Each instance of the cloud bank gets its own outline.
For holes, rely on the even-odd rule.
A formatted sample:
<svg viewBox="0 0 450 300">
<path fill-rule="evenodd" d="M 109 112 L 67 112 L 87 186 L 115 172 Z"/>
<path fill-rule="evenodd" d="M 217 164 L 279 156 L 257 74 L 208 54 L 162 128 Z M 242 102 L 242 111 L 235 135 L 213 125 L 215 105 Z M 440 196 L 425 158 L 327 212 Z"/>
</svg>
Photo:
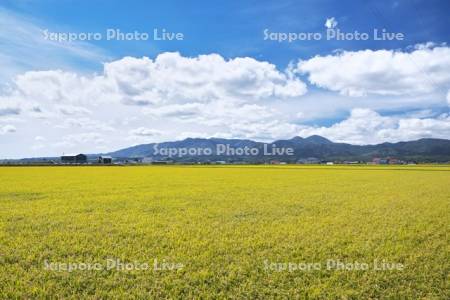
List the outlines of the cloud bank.
<svg viewBox="0 0 450 300">
<path fill-rule="evenodd" d="M 328 127 L 306 127 L 299 131 L 300 136 L 321 135 L 327 137 L 336 142 L 344 142 L 354 144 L 374 144 L 386 142 L 392 142 L 412 140 L 423 138 L 441 138 L 448 139 L 450 136 L 450 116 L 448 113 L 442 114 L 435 118 L 425 118 L 402 116 L 383 116 L 373 110 L 357 108 L 352 110 L 349 117 L 342 121 Z"/>
<path fill-rule="evenodd" d="M 310 83 L 322 88 L 337 92 L 349 96 L 379 95 L 383 96 L 422 95 L 448 89 L 450 85 L 450 48 L 446 46 L 420 45 L 410 52 L 406 52 L 391 50 L 379 50 L 345 51 L 332 55 L 314 57 L 308 60 L 299 61 L 296 68 L 297 72 L 307 75 Z"/>
<path fill-rule="evenodd" d="M 12 84 L 0 94 L 0 135 L 9 137 L 10 145 L 16 142 L 14 137 L 31 140 L 38 144 L 30 144 L 30 151 L 42 151 L 47 148 L 54 153 L 64 152 L 113 150 L 134 143 L 174 140 L 186 137 L 208 137 L 245 138 L 265 141 L 318 134 L 335 141 L 359 144 L 370 144 L 388 141 L 392 142 L 427 137 L 450 138 L 448 113 L 431 109 L 425 113 L 409 114 L 394 112 L 384 115 L 372 107 L 368 97 L 376 96 L 381 101 L 400 107 L 405 98 L 413 95 L 416 102 L 408 102 L 409 110 L 419 110 L 414 104 L 431 97 L 448 111 L 450 78 L 450 51 L 448 47 L 419 46 L 408 52 L 386 50 L 345 52 L 303 60 L 283 70 L 268 62 L 246 57 L 226 59 L 216 53 L 187 58 L 179 53 L 161 53 L 153 59 L 128 57 L 104 64 L 103 72 L 90 74 L 54 70 L 25 72 L 16 77 Z M 321 100 L 304 102 L 308 88 L 303 75 L 312 84 L 322 88 L 314 92 L 336 100 L 326 102 L 329 107 L 323 107 Z M 340 114 L 339 121 L 327 126 L 311 124 L 325 108 Z M 311 109 L 315 111 L 315 119 L 309 119 L 308 126 L 303 123 Z M 343 106 L 351 108 L 346 110 L 348 117 L 342 117 Z M 335 92 L 348 97 L 336 97 Z M 43 140 L 48 146 L 42 147 Z"/>
</svg>

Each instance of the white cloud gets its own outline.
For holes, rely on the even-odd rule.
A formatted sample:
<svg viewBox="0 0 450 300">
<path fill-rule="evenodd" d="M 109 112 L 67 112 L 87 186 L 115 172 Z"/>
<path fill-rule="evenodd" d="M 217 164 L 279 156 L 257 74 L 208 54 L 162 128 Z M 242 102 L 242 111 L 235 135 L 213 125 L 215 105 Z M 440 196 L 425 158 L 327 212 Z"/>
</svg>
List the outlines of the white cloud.
<svg viewBox="0 0 450 300">
<path fill-rule="evenodd" d="M 132 130 L 130 130 L 130 134 L 136 136 L 152 137 L 161 135 L 162 133 L 161 131 L 153 129 L 142 127 L 137 128 Z"/>
<path fill-rule="evenodd" d="M 71 134 L 64 137 L 63 137 L 61 141 L 53 144 L 54 147 L 63 148 L 72 148 L 76 146 L 80 147 L 81 146 L 85 147 L 86 149 L 86 144 L 93 145 L 95 146 L 100 144 L 104 144 L 106 142 L 105 141 L 102 135 L 98 133 L 90 132 L 91 133 L 87 133 Z"/>
<path fill-rule="evenodd" d="M 306 93 L 306 86 L 292 71 L 292 67 L 282 71 L 277 69 L 273 64 L 246 57 L 226 60 L 218 54 L 202 55 L 195 57 L 184 57 L 177 53 L 162 53 L 154 59 L 128 57 L 105 64 L 103 73 L 88 75 L 59 70 L 39 71 L 30 71 L 17 76 L 13 83 L 1 97 L 17 105 L 24 116 L 44 122 L 47 127 L 52 125 L 52 130 L 69 131 L 70 136 L 80 134 L 79 130 L 111 131 L 122 132 L 122 143 L 128 139 L 146 139 L 151 138 L 170 140 L 179 135 L 179 130 L 174 128 L 188 122 L 183 132 L 203 132 L 210 136 L 217 135 L 255 137 L 275 137 L 284 130 L 275 128 L 292 128 L 281 113 L 269 107 L 271 103 L 296 99 Z M 89 143 L 85 138 L 66 138 L 56 143 L 59 147 L 74 147 L 79 143 Z M 108 138 L 118 140 L 119 136 L 115 135 Z M 148 131 L 149 125 L 154 131 Z M 277 124 L 272 124 L 275 117 Z M 129 122 L 133 118 L 133 125 Z"/>
<path fill-rule="evenodd" d="M 44 105 L 53 105 L 57 104 L 64 105 L 86 105 L 98 103 L 106 103 L 115 99 L 106 98 L 113 93 L 113 88 L 108 89 L 107 83 L 104 77 L 98 76 L 85 77 L 74 73 L 57 70 L 51 70 L 49 71 L 30 71 L 17 76 L 12 87 L 12 91 L 8 96 L 12 99 L 16 99 L 31 103 L 35 103 L 37 107 Z"/>
<path fill-rule="evenodd" d="M 446 97 L 448 105 L 450 106 L 450 89 L 447 93 L 447 97 Z"/>
<path fill-rule="evenodd" d="M 286 139 L 291 138 L 297 135 L 299 130 L 301 127 L 295 124 L 290 123 L 286 121 L 272 120 L 268 120 L 261 122 L 252 122 L 244 121 L 239 123 L 235 123 L 231 124 L 228 130 L 230 136 L 235 137 L 249 139 L 255 139 L 263 141 L 272 141 L 276 139 Z"/>
<path fill-rule="evenodd" d="M 378 50 L 346 51 L 326 56 L 317 56 L 308 60 L 298 61 L 297 71 L 307 75 L 310 82 L 320 87 L 341 93 L 348 96 L 381 95 L 423 95 L 447 89 L 450 84 L 450 48 L 446 46 L 433 47 L 432 44 L 417 46 L 413 52 L 405 52 L 390 50 Z"/>
<path fill-rule="evenodd" d="M 19 105 L 15 102 L 7 99 L 2 99 L 4 98 L 0 97 L 0 117 L 15 115 L 19 115 L 21 111 L 21 109 Z"/>
<path fill-rule="evenodd" d="M 216 54 L 203 55 L 193 58 L 183 57 L 178 53 L 162 53 L 153 60 L 145 57 L 141 58 L 127 57 L 104 65 L 104 71 L 103 75 L 84 76 L 74 73 L 59 70 L 41 71 L 30 71 L 18 76 L 15 80 L 10 92 L 7 96 L 11 99 L 16 99 L 31 103 L 35 101 L 35 107 L 45 104 L 85 105 L 119 103 L 131 105 L 149 105 L 199 103 L 205 103 L 219 101 L 229 101 L 239 103 L 252 103 L 267 100 L 274 100 L 298 97 L 306 93 L 306 85 L 296 77 L 290 70 L 280 71 L 272 64 L 246 57 L 227 60 Z"/>
<path fill-rule="evenodd" d="M 327 18 L 325 24 L 324 24 L 326 28 L 331 29 L 337 27 L 338 23 L 334 17 L 330 17 L 332 18 Z"/>
<path fill-rule="evenodd" d="M 174 140 L 183 140 L 187 138 L 194 138 L 192 137 L 199 138 L 206 138 L 217 137 L 219 136 L 211 135 L 207 134 L 203 132 L 195 132 L 189 131 L 186 131 L 178 133 L 177 134 L 174 138 Z M 219 134 L 220 137 L 225 137 L 223 136 Z"/>
<path fill-rule="evenodd" d="M 201 103 L 188 103 L 184 104 L 175 104 L 158 107 L 144 108 L 143 111 L 145 114 L 151 116 L 155 118 L 166 118 L 187 119 L 191 119 L 195 117 L 201 113 L 205 107 L 205 105 Z"/>
<path fill-rule="evenodd" d="M 383 116 L 373 110 L 356 108 L 352 110 L 348 118 L 329 127 L 303 127 L 298 134 L 301 136 L 308 136 L 316 134 L 326 137 L 336 142 L 344 142 L 354 144 L 374 144 L 388 141 L 393 142 L 412 140 L 429 137 L 449 139 L 450 135 L 450 118 L 449 114 L 443 114 L 434 118 L 424 118 L 397 116 Z"/>
<path fill-rule="evenodd" d="M 47 146 L 43 144 L 36 144 L 31 146 L 31 150 L 35 151 L 43 149 Z"/>
<path fill-rule="evenodd" d="M 16 127 L 12 125 L 5 125 L 1 126 L 0 124 L 0 135 L 3 135 L 8 133 L 12 133 L 16 132 Z"/>
<path fill-rule="evenodd" d="M 93 112 L 88 109 L 83 107 L 67 105 L 61 105 L 56 108 L 64 115 L 72 116 L 75 115 L 91 115 L 92 113 Z"/>
<path fill-rule="evenodd" d="M 247 104 L 237 103 L 231 100 L 227 101 L 219 101 L 207 103 L 194 103 L 167 105 L 156 108 L 144 109 L 144 113 L 153 117 L 154 118 L 161 118 L 175 120 L 212 126 L 225 126 L 232 124 L 240 123 L 244 121 L 249 122 L 258 122 L 265 121 L 275 116 L 275 112 L 267 106 L 255 104 Z"/>
<path fill-rule="evenodd" d="M 275 99 L 300 96 L 306 93 L 306 85 L 297 78 L 293 77 L 288 73 L 278 71 L 274 65 L 246 57 L 226 60 L 218 54 L 202 55 L 193 58 L 183 57 L 178 53 L 162 53 L 153 60 L 146 58 L 136 58 L 128 57 L 105 65 L 105 73 L 104 77 L 111 81 L 115 88 L 116 92 L 120 94 L 122 102 L 128 104 L 145 105 L 152 104 L 171 103 L 208 102 L 223 99 L 233 99 L 237 101 L 252 102 L 259 101 L 263 99 Z"/>
<path fill-rule="evenodd" d="M 94 130 L 109 131 L 114 131 L 115 129 L 111 126 L 101 121 L 93 119 L 83 117 L 81 118 L 66 118 L 60 121 L 61 123 L 57 125 L 56 126 L 56 127 L 65 129 L 72 128 L 78 128 Z"/>
<path fill-rule="evenodd" d="M 265 141 L 288 138 L 298 135 L 321 134 L 333 140 L 355 143 L 372 143 L 428 137 L 443 137 L 447 133 L 448 116 L 435 117 L 435 111 L 439 111 L 446 96 L 438 98 L 428 92 L 423 96 L 389 96 L 369 95 L 363 98 L 348 97 L 328 91 L 313 91 L 305 96 L 306 87 L 292 66 L 282 71 L 270 63 L 250 58 L 238 58 L 227 60 L 216 54 L 204 55 L 196 57 L 183 57 L 178 53 L 162 53 L 154 59 L 127 57 L 104 65 L 104 72 L 99 74 L 83 74 L 58 70 L 26 72 L 18 76 L 12 85 L 0 95 L 0 111 L 9 115 L 0 118 L 1 124 L 16 124 L 10 120 L 17 112 L 26 126 L 21 126 L 18 133 L 2 140 L 8 142 L 9 149 L 19 149 L 18 139 L 31 140 L 45 132 L 46 144 L 54 145 L 53 150 L 39 147 L 44 142 L 36 140 L 35 154 L 40 155 L 45 151 L 61 151 L 93 153 L 97 149 L 113 150 L 128 147 L 133 142 L 139 143 L 168 141 L 188 137 L 244 138 Z M 299 123 L 335 117 L 354 108 L 356 104 L 367 109 L 353 110 L 349 118 L 330 127 L 305 126 Z M 377 83 L 368 82 L 363 74 L 359 89 L 373 95 Z M 400 111 L 405 107 L 414 112 L 397 116 L 383 116 L 375 111 Z M 437 51 L 429 45 L 413 51 Z M 399 90 L 393 81 L 390 94 L 397 94 Z M 343 85 L 346 79 L 336 78 L 336 84 Z M 432 69 L 440 74 L 440 65 Z M 380 68 L 390 75 L 391 69 Z"/>
</svg>

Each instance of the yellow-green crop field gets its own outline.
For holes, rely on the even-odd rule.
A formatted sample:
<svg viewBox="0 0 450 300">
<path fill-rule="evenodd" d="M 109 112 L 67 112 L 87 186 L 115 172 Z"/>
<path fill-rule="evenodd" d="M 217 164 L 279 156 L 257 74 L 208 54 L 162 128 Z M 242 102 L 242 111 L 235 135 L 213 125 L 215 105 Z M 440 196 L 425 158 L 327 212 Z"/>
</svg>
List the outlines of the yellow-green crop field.
<svg viewBox="0 0 450 300">
<path fill-rule="evenodd" d="M 258 299 L 276 298 L 327 299 L 450 299 L 450 257 L 449 253 L 450 211 L 450 167 L 426 166 L 354 167 L 336 166 L 139 166 L 131 167 L 0 167 L 0 299 L 67 298 L 79 299 L 136 298 L 205 299 L 209 298 Z"/>
</svg>

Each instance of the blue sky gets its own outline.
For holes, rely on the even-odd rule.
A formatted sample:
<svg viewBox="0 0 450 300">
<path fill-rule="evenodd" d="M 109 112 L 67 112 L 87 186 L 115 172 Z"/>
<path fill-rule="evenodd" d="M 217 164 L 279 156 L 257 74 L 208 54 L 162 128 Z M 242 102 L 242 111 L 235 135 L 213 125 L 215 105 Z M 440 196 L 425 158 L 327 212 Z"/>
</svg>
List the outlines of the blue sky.
<svg viewBox="0 0 450 300">
<path fill-rule="evenodd" d="M 165 29 L 176 32 L 183 32 L 186 38 L 181 42 L 142 41 L 132 42 L 102 41 L 92 43 L 103 48 L 114 58 L 126 56 L 148 56 L 153 57 L 160 52 L 171 51 L 178 51 L 187 56 L 194 56 L 199 54 L 218 53 L 226 57 L 247 56 L 263 58 L 281 67 L 285 67 L 290 61 L 300 58 L 305 59 L 318 54 L 327 54 L 336 49 L 354 50 L 365 49 L 396 49 L 430 41 L 438 43 L 447 42 L 450 36 L 450 2 L 445 0 L 420 1 L 416 0 L 382 1 L 265 1 L 196 1 L 194 5 L 186 1 L 109 1 L 107 5 L 102 1 L 8 1 L 3 1 L 3 7 L 15 12 L 34 18 L 53 31 L 103 32 L 108 28 L 118 28 L 124 31 L 133 31 L 150 32 L 155 28 Z M 375 28 L 385 28 L 392 31 L 405 33 L 405 41 L 386 41 L 381 43 L 371 40 L 364 42 L 345 41 L 282 43 L 262 40 L 265 27 L 275 32 L 324 32 L 324 20 L 334 15 L 343 31 L 369 31 Z"/>
<path fill-rule="evenodd" d="M 189 136 L 253 138 L 259 140 L 269 140 L 297 135 L 321 134 L 333 140 L 362 144 L 430 137 L 449 138 L 449 121 L 450 85 L 448 63 L 450 28 L 450 2 L 445 0 L 349 1 L 158 1 L 17 1 L 3 0 L 0 5 L 0 75 L 2 90 L 0 96 L 0 157 L 52 155 L 70 151 L 107 151 L 139 143 L 177 139 Z M 372 37 L 365 41 L 342 41 L 330 40 L 281 42 L 264 39 L 264 30 L 274 33 L 325 32 L 325 21 L 334 18 L 341 32 L 371 32 L 375 29 L 404 34 L 404 40 L 375 41 Z M 42 31 L 83 33 L 92 32 L 105 33 L 110 27 L 125 32 L 139 31 L 152 34 L 154 29 L 183 33 L 183 41 L 105 41 L 48 42 L 43 39 Z M 105 138 L 112 130 L 121 130 L 123 138 Z M 154 83 L 155 76 L 165 77 L 172 89 L 167 90 L 164 82 Z M 205 90 L 186 89 L 186 85 L 199 85 Z M 192 74 L 195 84 L 179 77 Z M 108 106 L 108 112 L 99 112 L 99 106 Z M 97 102 L 87 97 L 112 99 Z M 260 115 L 260 119 L 248 118 L 251 114 Z M 363 120 L 371 120 L 371 124 L 363 124 Z M 176 52 L 180 55 L 164 55 Z"/>
</svg>

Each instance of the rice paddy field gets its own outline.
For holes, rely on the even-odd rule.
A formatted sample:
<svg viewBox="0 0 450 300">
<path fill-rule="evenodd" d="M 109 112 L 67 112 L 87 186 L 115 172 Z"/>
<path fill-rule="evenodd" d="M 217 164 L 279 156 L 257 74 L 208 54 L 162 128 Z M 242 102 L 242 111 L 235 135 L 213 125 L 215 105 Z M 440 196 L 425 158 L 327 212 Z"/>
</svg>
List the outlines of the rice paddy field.
<svg viewBox="0 0 450 300">
<path fill-rule="evenodd" d="M 137 166 L 133 167 L 0 167 L 0 299 L 64 298 L 119 299 L 127 298 L 217 299 L 450 299 L 450 166 Z"/>
</svg>

